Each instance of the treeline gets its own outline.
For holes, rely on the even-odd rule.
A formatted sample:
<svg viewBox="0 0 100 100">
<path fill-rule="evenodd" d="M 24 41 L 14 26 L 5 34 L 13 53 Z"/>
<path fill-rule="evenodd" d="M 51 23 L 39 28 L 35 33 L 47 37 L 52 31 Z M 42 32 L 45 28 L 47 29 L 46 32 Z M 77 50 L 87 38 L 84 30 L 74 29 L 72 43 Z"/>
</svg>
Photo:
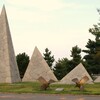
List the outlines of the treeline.
<svg viewBox="0 0 100 100">
<path fill-rule="evenodd" d="M 80 63 L 84 63 L 83 64 L 89 73 L 90 75 L 95 74 L 100 74 L 100 23 L 96 24 L 98 25 L 94 25 L 92 26 L 94 27 L 89 29 L 89 33 L 91 33 L 91 35 L 94 35 L 95 40 L 88 39 L 87 43 L 85 47 L 88 49 L 84 50 L 83 50 L 76 45 L 77 46 L 72 47 L 71 53 L 71 57 L 70 61 L 66 56 L 66 58 L 62 58 L 57 61 L 56 62 L 53 66 L 53 64 L 55 60 L 54 55 L 52 55 L 52 52 L 47 48 L 46 47 L 44 54 L 43 52 L 43 56 L 50 68 L 51 68 L 58 79 L 59 80 L 61 79 L 74 68 Z M 30 60 L 28 55 L 24 52 L 25 53 L 19 53 L 16 57 L 17 62 L 20 74 L 20 77 L 23 78 L 23 76 L 27 68 L 28 64 Z M 85 53 L 84 57 L 81 56 L 82 51 L 83 52 Z M 99 14 L 100 16 L 100 10 L 98 10 Z"/>
</svg>

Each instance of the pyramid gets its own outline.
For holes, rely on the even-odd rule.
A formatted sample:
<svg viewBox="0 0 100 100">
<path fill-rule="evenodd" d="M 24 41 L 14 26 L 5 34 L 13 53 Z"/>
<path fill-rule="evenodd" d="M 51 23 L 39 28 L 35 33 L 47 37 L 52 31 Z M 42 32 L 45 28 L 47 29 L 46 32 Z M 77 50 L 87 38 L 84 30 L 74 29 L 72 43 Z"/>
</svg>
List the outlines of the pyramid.
<svg viewBox="0 0 100 100">
<path fill-rule="evenodd" d="M 19 72 L 16 61 L 13 47 L 11 36 L 8 22 L 5 8 L 3 5 L 2 11 L 0 17 L 0 83 L 10 83 L 17 82 L 21 81 L 19 76 Z"/>
<path fill-rule="evenodd" d="M 56 81 L 57 81 L 57 79 L 54 75 L 52 71 L 42 56 L 37 47 L 35 47 L 34 51 L 28 66 L 22 81 L 30 81 L 31 82 L 36 81 L 40 76 L 44 77 L 48 82 L 51 78 L 52 79 Z"/>
<path fill-rule="evenodd" d="M 95 81 L 95 83 L 100 82 L 100 76 L 99 76 L 95 79 L 94 83 Z"/>
<path fill-rule="evenodd" d="M 59 83 L 64 84 L 74 84 L 72 81 L 72 79 L 77 78 L 80 80 L 81 78 L 85 76 L 85 75 L 89 77 L 89 81 L 86 83 L 92 84 L 93 82 L 92 78 L 90 76 L 82 64 L 81 62 L 79 65 L 78 65 L 64 77 Z"/>
</svg>

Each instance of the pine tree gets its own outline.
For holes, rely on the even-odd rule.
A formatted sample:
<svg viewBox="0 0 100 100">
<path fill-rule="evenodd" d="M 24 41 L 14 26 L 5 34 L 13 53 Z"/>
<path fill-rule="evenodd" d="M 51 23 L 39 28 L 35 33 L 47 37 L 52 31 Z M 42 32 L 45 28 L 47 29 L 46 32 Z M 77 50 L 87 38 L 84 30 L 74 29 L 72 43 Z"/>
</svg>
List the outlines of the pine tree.
<svg viewBox="0 0 100 100">
<path fill-rule="evenodd" d="M 29 61 L 29 57 L 25 52 L 23 53 L 19 53 L 16 57 L 16 59 L 19 71 L 20 75 L 20 76 L 22 79 L 27 68 Z"/>
<path fill-rule="evenodd" d="M 51 69 L 52 69 L 53 62 L 55 61 L 54 56 L 51 56 L 51 51 L 49 51 L 48 47 L 47 49 L 46 47 L 45 52 L 44 54 L 43 52 L 44 58 Z"/>
<path fill-rule="evenodd" d="M 81 49 L 77 46 L 73 47 L 72 48 L 71 55 L 72 59 L 70 60 L 66 59 L 68 58 L 59 59 L 56 63 L 54 67 L 54 73 L 55 75 L 58 79 L 59 81 L 61 79 L 67 74 L 75 67 L 81 62 L 81 57 L 80 52 L 81 54 Z"/>
<path fill-rule="evenodd" d="M 95 40 L 93 40 L 89 39 L 87 45 L 86 46 L 87 50 L 83 50 L 83 53 L 84 51 L 87 55 L 84 56 L 85 62 L 85 64 L 87 68 L 88 72 L 90 72 L 90 74 L 100 74 L 100 24 L 96 24 L 98 25 L 94 25 L 94 27 L 89 29 L 89 32 L 93 35 L 95 36 Z"/>
<path fill-rule="evenodd" d="M 54 70 L 54 73 L 58 80 L 60 80 L 69 72 L 68 68 L 70 67 L 68 62 L 70 61 L 66 58 L 62 58 L 64 59 L 59 59 L 56 63 L 53 70 Z"/>
<path fill-rule="evenodd" d="M 78 65 L 81 61 L 81 50 L 77 45 L 73 47 L 72 46 L 71 55 L 69 55 L 73 58 L 69 61 L 69 65 L 71 66 L 69 70 L 71 71 L 72 69 Z"/>
</svg>

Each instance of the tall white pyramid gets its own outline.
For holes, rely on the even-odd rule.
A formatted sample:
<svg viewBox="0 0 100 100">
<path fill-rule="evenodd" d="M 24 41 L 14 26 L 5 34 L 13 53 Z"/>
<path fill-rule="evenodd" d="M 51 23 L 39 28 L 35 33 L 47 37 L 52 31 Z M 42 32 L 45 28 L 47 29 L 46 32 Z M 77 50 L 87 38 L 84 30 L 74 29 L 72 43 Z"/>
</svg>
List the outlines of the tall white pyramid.
<svg viewBox="0 0 100 100">
<path fill-rule="evenodd" d="M 98 83 L 99 82 L 100 84 L 100 76 L 99 76 L 93 81 L 96 83 Z"/>
<path fill-rule="evenodd" d="M 59 83 L 64 84 L 74 84 L 72 81 L 73 78 L 78 78 L 79 80 L 86 75 L 87 76 L 89 77 L 89 81 L 86 83 L 88 83 L 92 84 L 93 82 L 92 78 L 90 76 L 82 64 L 81 62 L 79 65 L 78 65 L 71 71 L 63 78 L 62 79 Z"/>
<path fill-rule="evenodd" d="M 17 82 L 21 81 L 19 76 L 19 72 L 16 61 L 15 56 L 15 55 L 12 42 L 10 31 L 8 22 L 5 8 L 3 5 L 2 11 L 0 17 L 0 83 L 10 83 Z"/>
<path fill-rule="evenodd" d="M 36 81 L 40 76 L 44 77 L 48 82 L 51 78 L 52 79 L 56 81 L 57 81 L 57 79 L 48 65 L 42 56 L 37 47 L 35 47 L 34 51 L 28 66 L 22 81 L 33 81 L 31 82 Z"/>
</svg>

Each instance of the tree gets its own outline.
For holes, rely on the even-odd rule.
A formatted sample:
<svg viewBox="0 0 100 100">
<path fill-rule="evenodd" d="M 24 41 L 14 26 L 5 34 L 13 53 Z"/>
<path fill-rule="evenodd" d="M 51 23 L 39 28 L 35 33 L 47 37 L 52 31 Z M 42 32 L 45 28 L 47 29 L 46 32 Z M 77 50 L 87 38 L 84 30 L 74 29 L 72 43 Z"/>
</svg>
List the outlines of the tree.
<svg viewBox="0 0 100 100">
<path fill-rule="evenodd" d="M 19 69 L 20 77 L 23 78 L 25 72 L 29 63 L 29 57 L 25 52 L 21 54 L 20 52 L 16 57 L 18 68 Z"/>
<path fill-rule="evenodd" d="M 44 54 L 43 52 L 44 58 L 46 61 L 49 67 L 52 69 L 53 62 L 55 61 L 54 56 L 51 56 L 51 51 L 49 51 L 48 47 L 47 49 L 46 47 L 45 52 Z"/>
<path fill-rule="evenodd" d="M 80 52 L 81 54 L 81 49 L 77 46 L 73 47 L 72 48 L 71 53 L 71 57 L 74 57 L 70 60 L 66 59 L 68 58 L 59 59 L 58 62 L 57 61 L 54 67 L 54 73 L 58 80 L 62 79 L 66 74 L 67 74 L 75 67 L 81 62 L 81 57 Z"/>
<path fill-rule="evenodd" d="M 72 46 L 71 55 L 69 55 L 73 58 L 69 61 L 69 65 L 72 67 L 68 67 L 71 69 L 69 69 L 70 71 L 75 67 L 81 62 L 81 50 L 77 45 L 73 47 Z"/>
<path fill-rule="evenodd" d="M 98 25 L 94 25 L 94 27 L 89 29 L 89 32 L 93 35 L 95 36 L 95 40 L 93 40 L 89 39 L 87 45 L 86 46 L 87 50 L 83 50 L 84 53 L 85 51 L 86 55 L 84 57 L 86 66 L 88 71 L 89 71 L 90 74 L 100 74 L 100 24 L 96 24 Z"/>
<path fill-rule="evenodd" d="M 59 59 L 56 63 L 53 70 L 54 70 L 54 73 L 58 80 L 60 80 L 69 72 L 67 68 L 69 68 L 68 65 L 69 67 L 68 63 L 68 59 L 66 58 L 62 58 L 64 59 Z"/>
</svg>

